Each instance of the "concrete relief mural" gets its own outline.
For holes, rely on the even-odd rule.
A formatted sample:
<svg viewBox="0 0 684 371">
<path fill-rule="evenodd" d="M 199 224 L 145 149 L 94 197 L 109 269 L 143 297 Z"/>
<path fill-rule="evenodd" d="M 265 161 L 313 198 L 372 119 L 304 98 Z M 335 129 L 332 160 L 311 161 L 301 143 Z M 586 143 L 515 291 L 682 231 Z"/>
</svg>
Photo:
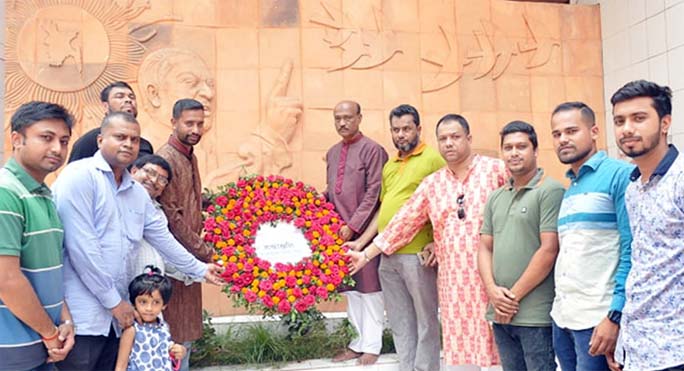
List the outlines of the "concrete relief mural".
<svg viewBox="0 0 684 371">
<path fill-rule="evenodd" d="M 434 127 L 440 116 L 452 112 L 461 113 L 470 121 L 475 151 L 496 156 L 499 148 L 499 128 L 516 118 L 533 123 L 538 130 L 540 164 L 550 175 L 563 180 L 564 167 L 556 161 L 548 122 L 552 109 L 563 100 L 583 100 L 595 109 L 601 126 L 604 115 L 599 7 L 490 0 L 197 0 L 24 0 L 6 2 L 5 83 L 5 142 L 9 137 L 9 119 L 18 105 L 37 98 L 63 104 L 78 118 L 75 137 L 99 123 L 104 113 L 98 96 L 103 86 L 120 79 L 131 84 L 137 96 L 143 135 L 157 148 L 168 139 L 173 102 L 191 96 L 206 105 L 207 131 L 197 149 L 204 185 L 214 187 L 250 173 L 284 174 L 321 188 L 325 185 L 325 165 L 322 160 L 326 150 L 340 139 L 333 127 L 332 108 L 341 99 L 356 99 L 363 106 L 362 132 L 394 152 L 386 118 L 390 109 L 403 102 L 419 107 L 423 124 L 423 140 L 435 146 Z M 230 304 L 207 303 L 213 313 L 231 313 Z M 5 158 L 12 153 L 6 141 Z"/>
<path fill-rule="evenodd" d="M 344 70 L 348 68 L 357 69 L 371 69 L 382 65 L 386 63 L 398 54 L 403 54 L 393 30 L 384 30 L 381 23 L 383 14 L 381 8 L 372 1 L 367 2 L 368 6 L 365 14 L 368 19 L 363 19 L 354 21 L 350 14 L 339 8 L 321 1 L 320 6 L 320 12 L 311 17 L 310 22 L 326 27 L 326 35 L 322 40 L 332 49 L 340 49 L 343 53 L 343 59 L 340 65 L 330 67 L 329 72 Z M 371 21 L 372 29 L 364 29 L 363 25 L 366 20 Z"/>
<path fill-rule="evenodd" d="M 237 154 L 233 156 L 233 165 L 216 169 L 207 173 L 205 185 L 212 186 L 224 184 L 235 179 L 241 175 L 256 174 L 282 174 L 283 170 L 292 167 L 292 150 L 288 147 L 297 130 L 300 117 L 302 113 L 302 103 L 300 98 L 287 95 L 288 89 L 292 75 L 293 64 L 291 60 L 284 61 L 277 78 L 272 87 L 262 111 L 261 118 L 254 130 L 239 147 Z"/>
<path fill-rule="evenodd" d="M 33 99 L 41 99 L 59 103 L 67 107 L 80 122 L 88 113 L 101 117 L 102 113 L 99 103 L 99 91 L 109 82 L 117 80 L 134 81 L 136 68 L 144 52 L 144 46 L 128 34 L 127 24 L 146 10 L 146 6 L 130 0 L 123 6 L 111 1 L 10 1 L 6 3 L 6 41 L 5 45 L 6 73 L 5 82 L 6 88 L 5 111 L 11 112 L 21 104 Z"/>
</svg>

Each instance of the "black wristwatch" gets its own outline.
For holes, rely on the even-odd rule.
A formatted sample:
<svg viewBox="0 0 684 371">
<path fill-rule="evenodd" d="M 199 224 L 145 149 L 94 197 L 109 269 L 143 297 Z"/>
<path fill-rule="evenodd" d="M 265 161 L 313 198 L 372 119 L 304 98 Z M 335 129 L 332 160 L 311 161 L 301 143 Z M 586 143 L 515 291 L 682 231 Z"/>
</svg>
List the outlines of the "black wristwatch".
<svg viewBox="0 0 684 371">
<path fill-rule="evenodd" d="M 610 310 L 608 313 L 607 318 L 612 322 L 617 325 L 620 325 L 621 318 L 622 314 L 622 312 L 617 310 Z"/>
</svg>

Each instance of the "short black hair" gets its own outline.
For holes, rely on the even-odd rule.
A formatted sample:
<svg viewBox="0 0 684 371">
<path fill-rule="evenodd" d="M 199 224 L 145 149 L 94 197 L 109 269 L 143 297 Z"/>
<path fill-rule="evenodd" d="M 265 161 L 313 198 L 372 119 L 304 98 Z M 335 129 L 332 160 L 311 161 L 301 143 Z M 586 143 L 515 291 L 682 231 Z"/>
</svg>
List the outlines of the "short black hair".
<svg viewBox="0 0 684 371">
<path fill-rule="evenodd" d="M 172 170 L 170 164 L 162 157 L 158 155 L 154 154 L 148 154 L 138 158 L 132 165 L 134 168 L 141 169 L 148 163 L 158 166 L 165 170 L 168 174 L 167 178 L 169 182 L 172 180 Z"/>
<path fill-rule="evenodd" d="M 41 120 L 60 120 L 65 122 L 70 134 L 72 130 L 74 120 L 73 117 L 66 108 L 58 104 L 40 101 L 31 101 L 20 106 L 11 117 L 11 131 L 18 132 L 24 135 L 26 128 Z"/>
<path fill-rule="evenodd" d="M 116 81 L 109 84 L 102 90 L 100 94 L 100 98 L 102 102 L 107 102 L 111 91 L 114 88 L 126 88 L 132 91 L 133 91 L 132 87 L 127 83 L 123 81 Z"/>
<path fill-rule="evenodd" d="M 110 125 L 112 120 L 118 118 L 123 119 L 125 122 L 139 124 L 135 116 L 130 113 L 123 111 L 119 111 L 115 112 L 110 112 L 105 115 L 102 122 L 100 126 L 101 130 L 105 128 Z"/>
<path fill-rule="evenodd" d="M 173 105 L 172 115 L 175 120 L 181 117 L 183 111 L 190 110 L 204 110 L 204 105 L 195 99 L 185 98 L 186 99 L 181 99 L 175 102 L 174 107 Z"/>
<path fill-rule="evenodd" d="M 528 135 L 529 139 L 533 146 L 533 149 L 537 150 L 538 144 L 538 140 L 536 132 L 533 126 L 526 122 L 518 120 L 510 122 L 504 126 L 500 133 L 501 139 L 501 145 L 502 147 L 505 136 L 510 134 L 517 133 L 524 133 Z"/>
<path fill-rule="evenodd" d="M 635 80 L 626 84 L 615 92 L 611 98 L 611 102 L 613 106 L 621 102 L 640 97 L 650 97 L 652 100 L 652 105 L 658 114 L 660 120 L 667 115 L 671 115 L 672 106 L 671 102 L 672 92 L 670 88 L 666 86 L 661 86 L 653 82 L 642 80 Z"/>
<path fill-rule="evenodd" d="M 168 304 L 172 294 L 172 285 L 169 278 L 162 275 L 160 269 L 151 265 L 147 265 L 143 273 L 135 277 L 131 282 L 128 287 L 130 302 L 134 304 L 137 297 L 141 295 L 151 295 L 155 290 L 159 290 L 161 296 L 165 305 Z"/>
<path fill-rule="evenodd" d="M 460 124 L 464 131 L 466 135 L 470 135 L 470 129 L 468 121 L 461 115 L 457 114 L 450 113 L 445 115 L 438 121 L 435 130 L 436 135 L 437 131 L 440 125 L 444 122 L 450 121 L 454 121 Z"/>
<path fill-rule="evenodd" d="M 595 114 L 593 110 L 589 106 L 583 102 L 577 101 L 570 102 L 565 102 L 558 105 L 553 111 L 551 116 L 553 116 L 560 112 L 570 111 L 575 110 L 579 110 L 582 117 L 585 121 L 587 123 L 591 126 L 595 125 Z"/>
<path fill-rule="evenodd" d="M 392 109 L 389 116 L 390 124 L 393 117 L 399 118 L 405 115 L 411 115 L 416 126 L 420 126 L 420 117 L 418 112 L 416 108 L 408 104 L 402 104 Z"/>
</svg>

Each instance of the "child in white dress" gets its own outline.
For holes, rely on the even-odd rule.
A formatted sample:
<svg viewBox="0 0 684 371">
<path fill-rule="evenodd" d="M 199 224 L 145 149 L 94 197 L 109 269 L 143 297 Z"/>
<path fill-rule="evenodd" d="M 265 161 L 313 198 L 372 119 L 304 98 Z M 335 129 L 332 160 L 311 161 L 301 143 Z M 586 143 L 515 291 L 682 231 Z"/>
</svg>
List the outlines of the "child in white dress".
<svg viewBox="0 0 684 371">
<path fill-rule="evenodd" d="M 163 276 L 160 269 L 152 266 L 147 266 L 144 273 L 134 278 L 129 287 L 130 300 L 141 318 L 142 323 L 134 322 L 134 325 L 124 330 L 121 336 L 116 366 L 116 371 L 136 371 L 159 370 L 170 371 L 177 370 L 180 365 L 178 360 L 182 359 L 186 352 L 185 346 L 172 343 L 168 325 L 160 318 L 160 314 L 170 300 L 172 289 L 169 279 Z"/>
</svg>

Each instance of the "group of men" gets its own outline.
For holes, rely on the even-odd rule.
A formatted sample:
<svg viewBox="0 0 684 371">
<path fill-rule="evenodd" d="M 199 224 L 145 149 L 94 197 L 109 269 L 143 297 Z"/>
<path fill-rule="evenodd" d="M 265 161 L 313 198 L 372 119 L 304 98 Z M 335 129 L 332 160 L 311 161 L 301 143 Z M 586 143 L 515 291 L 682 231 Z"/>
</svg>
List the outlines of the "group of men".
<svg viewBox="0 0 684 371">
<path fill-rule="evenodd" d="M 0 370 L 50 370 L 55 364 L 59 370 L 114 370 L 121 330 L 132 325 L 138 316 L 127 298 L 128 284 L 147 262 L 165 265 L 174 285 L 174 294 L 164 314 L 174 342 L 188 345 L 202 335 L 201 280 L 221 286 L 220 268 L 211 262 L 213 248 L 200 237 L 203 221 L 201 215 L 201 181 L 193 147 L 201 140 L 204 122 L 204 105 L 193 99 L 179 99 L 173 107 L 169 140 L 154 155 L 151 144 L 140 136 L 136 97 L 131 87 L 124 82 L 113 82 L 102 91 L 101 98 L 106 113 L 100 126 L 83 135 L 75 144 L 68 164 L 59 175 L 50 190 L 44 183 L 45 177 L 59 168 L 65 161 L 73 123 L 71 115 L 61 106 L 45 102 L 32 102 L 22 105 L 11 118 L 12 156 L 0 171 L 0 356 Z M 182 361 L 181 369 L 189 369 L 187 355 Z"/>
<path fill-rule="evenodd" d="M 559 160 L 570 167 L 566 174 L 570 182 L 567 190 L 538 167 L 538 139 L 534 126 L 522 121 L 509 122 L 501 131 L 501 161 L 472 153 L 469 122 L 461 115 L 447 114 L 436 125 L 437 146 L 446 166 L 420 141 L 420 123 L 416 109 L 403 104 L 390 112 L 390 128 L 398 155 L 380 168 L 386 157 L 378 145 L 363 137 L 358 128 L 362 116 L 358 103 L 342 102 L 335 108 L 335 125 L 343 140 L 328 152 L 328 195 L 336 205 L 345 203 L 344 220 L 352 223 L 351 233 L 341 236 L 349 241 L 352 272 L 364 287 L 368 269 L 379 266 L 379 281 L 402 370 L 435 370 L 440 369 L 438 314 L 434 292 L 438 298 L 445 364 L 449 370 L 470 370 L 502 363 L 504 370 L 557 370 L 557 359 L 562 370 L 684 370 L 684 186 L 684 159 L 666 139 L 672 122 L 671 89 L 641 79 L 624 85 L 611 98 L 617 147 L 637 165 L 610 158 L 596 147 L 599 133 L 593 110 L 581 101 L 558 104 L 550 118 L 553 143 Z M 357 359 L 364 365 L 377 360 L 382 327 L 379 300 L 349 300 L 349 317 L 360 336 L 334 360 Z M 370 199 L 379 211 L 373 214 Z M 351 105 L 357 110 L 341 109 Z"/>
<path fill-rule="evenodd" d="M 388 317 L 402 370 L 440 370 L 440 347 L 449 370 L 477 369 L 501 363 L 505 370 L 556 370 L 556 358 L 563 370 L 684 370 L 684 186 L 684 160 L 666 139 L 672 121 L 670 89 L 642 80 L 626 84 L 612 96 L 615 137 L 620 148 L 637 166 L 609 158 L 597 149 L 598 129 L 592 109 L 580 101 L 560 104 L 550 118 L 554 146 L 560 162 L 570 165 L 568 190 L 537 167 L 538 139 L 533 125 L 520 121 L 509 122 L 501 131 L 501 160 L 474 154 L 469 122 L 462 115 L 447 114 L 436 123 L 437 152 L 422 141 L 420 115 L 412 105 L 399 105 L 389 113 L 390 130 L 397 153 L 390 158 L 384 148 L 361 133 L 362 107 L 355 101 L 342 101 L 333 109 L 335 128 L 342 139 L 327 152 L 327 196 L 347 224 L 338 233 L 347 243 L 357 286 L 347 292 L 349 318 L 359 335 L 334 361 L 358 358 L 360 365 L 374 364 L 381 349 L 384 311 Z M 125 288 L 145 245 L 158 253 L 174 280 L 174 296 L 165 315 L 175 342 L 186 343 L 201 337 L 201 291 L 197 279 L 221 285 L 218 268 L 209 262 L 212 249 L 201 240 L 201 183 L 193 148 L 202 138 L 204 119 L 203 104 L 191 99 L 181 99 L 173 106 L 170 139 L 154 156 L 152 146 L 141 138 L 134 92 L 126 83 L 116 82 L 101 92 L 106 114 L 101 125 L 77 141 L 70 160 L 50 190 L 43 181 L 64 163 L 74 121 L 63 107 L 42 101 L 23 104 L 11 118 L 12 155 L 0 173 L 0 370 L 49 369 L 54 362 L 63 370 L 114 369 L 120 331 L 133 323 L 136 313 L 126 299 Z"/>
</svg>

